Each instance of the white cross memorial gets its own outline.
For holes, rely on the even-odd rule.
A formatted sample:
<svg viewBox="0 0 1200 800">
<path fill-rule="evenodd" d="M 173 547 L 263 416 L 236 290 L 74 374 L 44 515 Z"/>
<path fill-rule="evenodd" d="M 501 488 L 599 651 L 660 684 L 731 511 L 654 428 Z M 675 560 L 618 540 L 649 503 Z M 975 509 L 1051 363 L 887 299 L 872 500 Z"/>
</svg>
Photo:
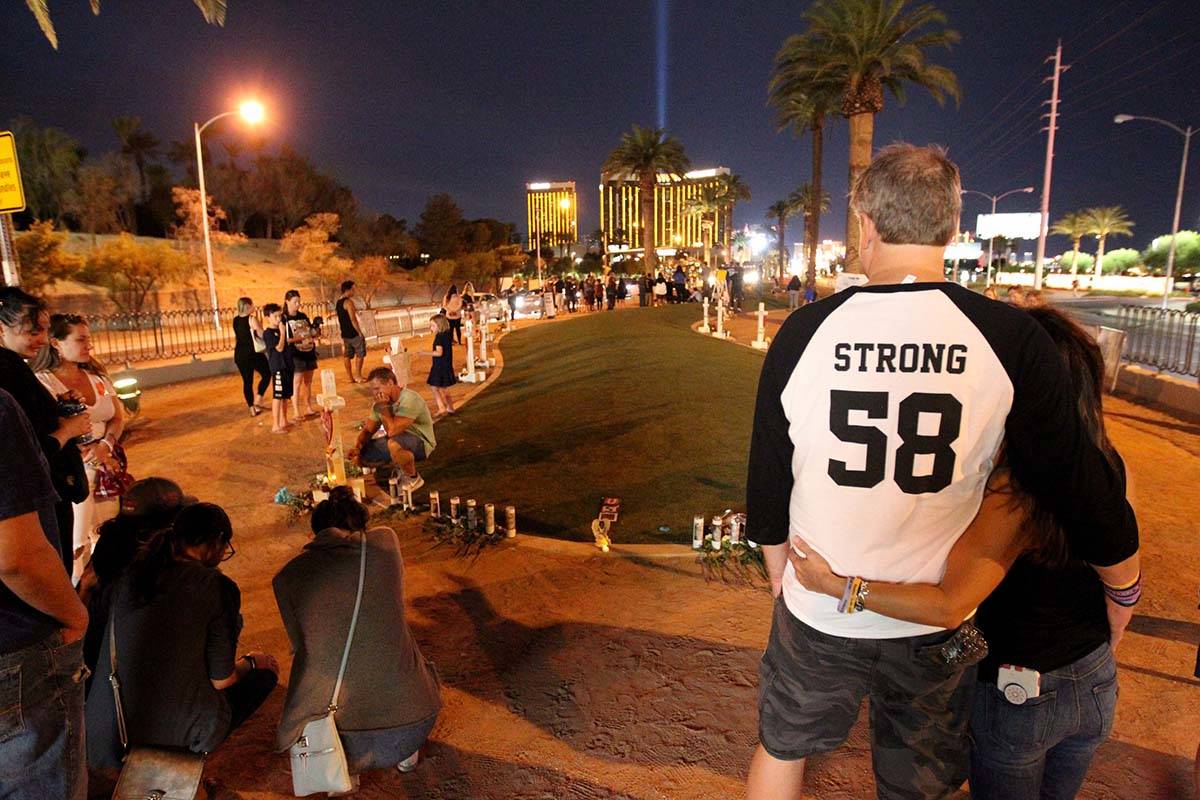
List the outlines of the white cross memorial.
<svg viewBox="0 0 1200 800">
<path fill-rule="evenodd" d="M 480 354 L 476 364 L 479 367 L 486 369 L 495 365 L 494 359 L 490 359 L 488 355 L 488 343 L 490 327 L 488 319 L 484 319 L 481 324 L 480 335 Z"/>
<path fill-rule="evenodd" d="M 756 338 L 751 344 L 753 348 L 763 350 L 768 348 L 768 342 L 765 337 L 765 303 L 760 302 L 758 306 L 757 319 L 757 334 Z"/>
<path fill-rule="evenodd" d="M 397 383 L 402 386 L 408 386 L 410 375 L 410 357 L 405 347 L 400 336 L 391 336 L 389 352 L 384 354 L 382 360 L 390 366 L 397 379 Z"/>
<path fill-rule="evenodd" d="M 716 321 L 716 329 L 713 334 L 716 338 L 725 339 L 730 336 L 724 329 L 725 306 L 723 301 L 719 301 L 717 305 Z"/>
<path fill-rule="evenodd" d="M 712 332 L 712 328 L 709 324 L 709 297 L 703 297 L 703 321 L 702 325 L 699 329 L 699 333 L 708 334 Z"/>
<path fill-rule="evenodd" d="M 472 319 L 468 317 L 465 324 L 466 350 L 467 350 L 464 369 L 459 377 L 461 381 L 468 383 L 476 383 L 480 381 L 479 374 L 476 368 L 476 364 L 474 342 L 474 327 Z"/>
<path fill-rule="evenodd" d="M 337 394 L 335 371 L 331 369 L 321 369 L 321 392 L 316 398 L 322 409 L 331 415 L 331 435 L 326 448 L 327 476 L 331 486 L 338 486 L 347 484 L 344 450 L 338 411 L 346 405 L 346 400 Z"/>
</svg>

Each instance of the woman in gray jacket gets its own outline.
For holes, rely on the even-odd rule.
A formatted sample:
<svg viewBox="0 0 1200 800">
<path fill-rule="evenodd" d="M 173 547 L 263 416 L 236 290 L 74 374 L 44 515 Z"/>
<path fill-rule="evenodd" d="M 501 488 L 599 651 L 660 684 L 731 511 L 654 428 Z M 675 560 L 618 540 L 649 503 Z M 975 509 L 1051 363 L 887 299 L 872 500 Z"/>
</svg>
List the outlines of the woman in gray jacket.
<svg viewBox="0 0 1200 800">
<path fill-rule="evenodd" d="M 438 678 L 432 665 L 424 659 L 406 623 L 403 590 L 404 566 L 396 534 L 386 526 L 366 530 L 370 514 L 347 487 L 339 487 L 313 510 L 311 524 L 315 538 L 273 578 L 275 595 L 294 655 L 283 713 L 277 733 L 277 748 L 282 752 L 296 742 L 306 724 L 327 714 L 351 619 L 358 584 L 361 536 L 366 535 L 367 549 L 362 604 L 339 697 L 336 719 L 352 774 L 394 766 L 406 772 L 416 766 L 418 752 L 434 726 L 441 707 Z"/>
</svg>

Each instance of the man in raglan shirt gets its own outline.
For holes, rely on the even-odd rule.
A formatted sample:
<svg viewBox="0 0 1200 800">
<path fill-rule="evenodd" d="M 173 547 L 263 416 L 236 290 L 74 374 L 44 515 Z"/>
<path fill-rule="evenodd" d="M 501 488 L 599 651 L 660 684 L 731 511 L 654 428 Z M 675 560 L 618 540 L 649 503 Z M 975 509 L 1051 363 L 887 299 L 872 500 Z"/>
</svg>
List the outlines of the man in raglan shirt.
<svg viewBox="0 0 1200 800">
<path fill-rule="evenodd" d="M 776 601 L 770 638 L 760 666 L 759 738 L 748 781 L 749 798 L 800 798 L 805 758 L 840 746 L 856 719 L 863 696 L 869 694 L 873 763 L 880 798 L 943 798 L 966 779 L 968 710 L 975 669 L 944 663 L 938 653 L 955 632 L 883 617 L 870 610 L 869 596 L 847 604 L 803 589 L 787 561 L 790 536 L 803 539 L 841 574 L 882 581 L 936 583 L 941 579 L 949 552 L 975 515 L 1002 444 L 1015 478 L 1056 514 L 1072 546 L 1094 565 L 1118 565 L 1137 551 L 1137 529 L 1120 477 L 1081 428 L 1064 367 L 1048 335 L 1024 312 L 944 281 L 943 249 L 957 232 L 962 200 L 958 170 L 939 149 L 899 144 L 883 149 L 855 183 L 851 201 L 862 223 L 860 259 L 869 283 L 792 312 L 771 345 L 760 377 L 747 484 L 748 537 L 762 546 Z M 1111 612 L 1114 629 L 1129 620 Z"/>
</svg>

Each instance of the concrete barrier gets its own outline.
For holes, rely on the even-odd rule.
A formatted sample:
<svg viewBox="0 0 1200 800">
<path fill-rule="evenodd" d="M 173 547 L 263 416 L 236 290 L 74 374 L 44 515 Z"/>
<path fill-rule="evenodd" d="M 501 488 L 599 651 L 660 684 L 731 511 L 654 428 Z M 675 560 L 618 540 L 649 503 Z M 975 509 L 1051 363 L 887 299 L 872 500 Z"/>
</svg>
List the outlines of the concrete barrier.
<svg viewBox="0 0 1200 800">
<path fill-rule="evenodd" d="M 1156 406 L 1188 422 L 1200 422 L 1200 390 L 1195 379 L 1165 374 L 1142 366 L 1123 364 L 1119 372 L 1116 384 L 1116 394 Z"/>
</svg>

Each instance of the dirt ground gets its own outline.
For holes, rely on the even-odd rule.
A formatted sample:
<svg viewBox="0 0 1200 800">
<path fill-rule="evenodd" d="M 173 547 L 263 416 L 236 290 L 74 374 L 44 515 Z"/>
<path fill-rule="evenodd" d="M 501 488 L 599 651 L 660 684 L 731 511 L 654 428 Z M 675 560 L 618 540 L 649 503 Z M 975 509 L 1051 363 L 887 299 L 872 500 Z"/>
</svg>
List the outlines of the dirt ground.
<svg viewBox="0 0 1200 800">
<path fill-rule="evenodd" d="M 667 546 L 618 548 L 606 555 L 582 544 L 518 537 L 469 562 L 433 545 L 414 521 L 398 527 L 407 563 L 409 620 L 418 642 L 442 674 L 445 707 L 417 771 L 367 773 L 359 796 L 369 798 L 723 798 L 740 796 L 750 754 L 756 742 L 756 665 L 768 632 L 770 599 L 764 589 L 705 580 L 687 549 Z M 1116 398 L 1107 407 L 1111 433 L 1129 465 L 1143 540 L 1146 595 L 1119 654 L 1121 691 L 1118 722 L 1111 740 L 1100 751 L 1082 798 L 1190 798 L 1191 760 L 1196 748 L 1200 691 L 1191 675 L 1200 631 L 1196 616 L 1197 526 L 1188 493 L 1200 480 L 1200 428 Z M 278 487 L 303 484 L 321 465 L 321 431 L 314 421 L 287 436 L 272 436 L 263 417 L 247 416 L 236 376 L 150 390 L 128 449 L 135 475 L 163 474 L 177 479 L 189 493 L 223 504 L 234 518 L 237 555 L 223 567 L 241 586 L 245 624 L 242 647 L 276 652 L 286 672 L 290 658 L 269 579 L 307 540 L 306 521 L 289 527 L 284 509 L 270 503 Z M 283 697 L 282 686 L 252 720 L 209 758 L 207 772 L 247 798 L 291 797 L 287 758 L 270 751 Z M 806 797 L 833 800 L 874 796 L 864 715 L 844 748 L 812 763 Z M 347 428 L 368 406 L 365 388 L 345 385 Z M 438 436 L 453 436 L 453 421 L 438 424 Z"/>
</svg>

